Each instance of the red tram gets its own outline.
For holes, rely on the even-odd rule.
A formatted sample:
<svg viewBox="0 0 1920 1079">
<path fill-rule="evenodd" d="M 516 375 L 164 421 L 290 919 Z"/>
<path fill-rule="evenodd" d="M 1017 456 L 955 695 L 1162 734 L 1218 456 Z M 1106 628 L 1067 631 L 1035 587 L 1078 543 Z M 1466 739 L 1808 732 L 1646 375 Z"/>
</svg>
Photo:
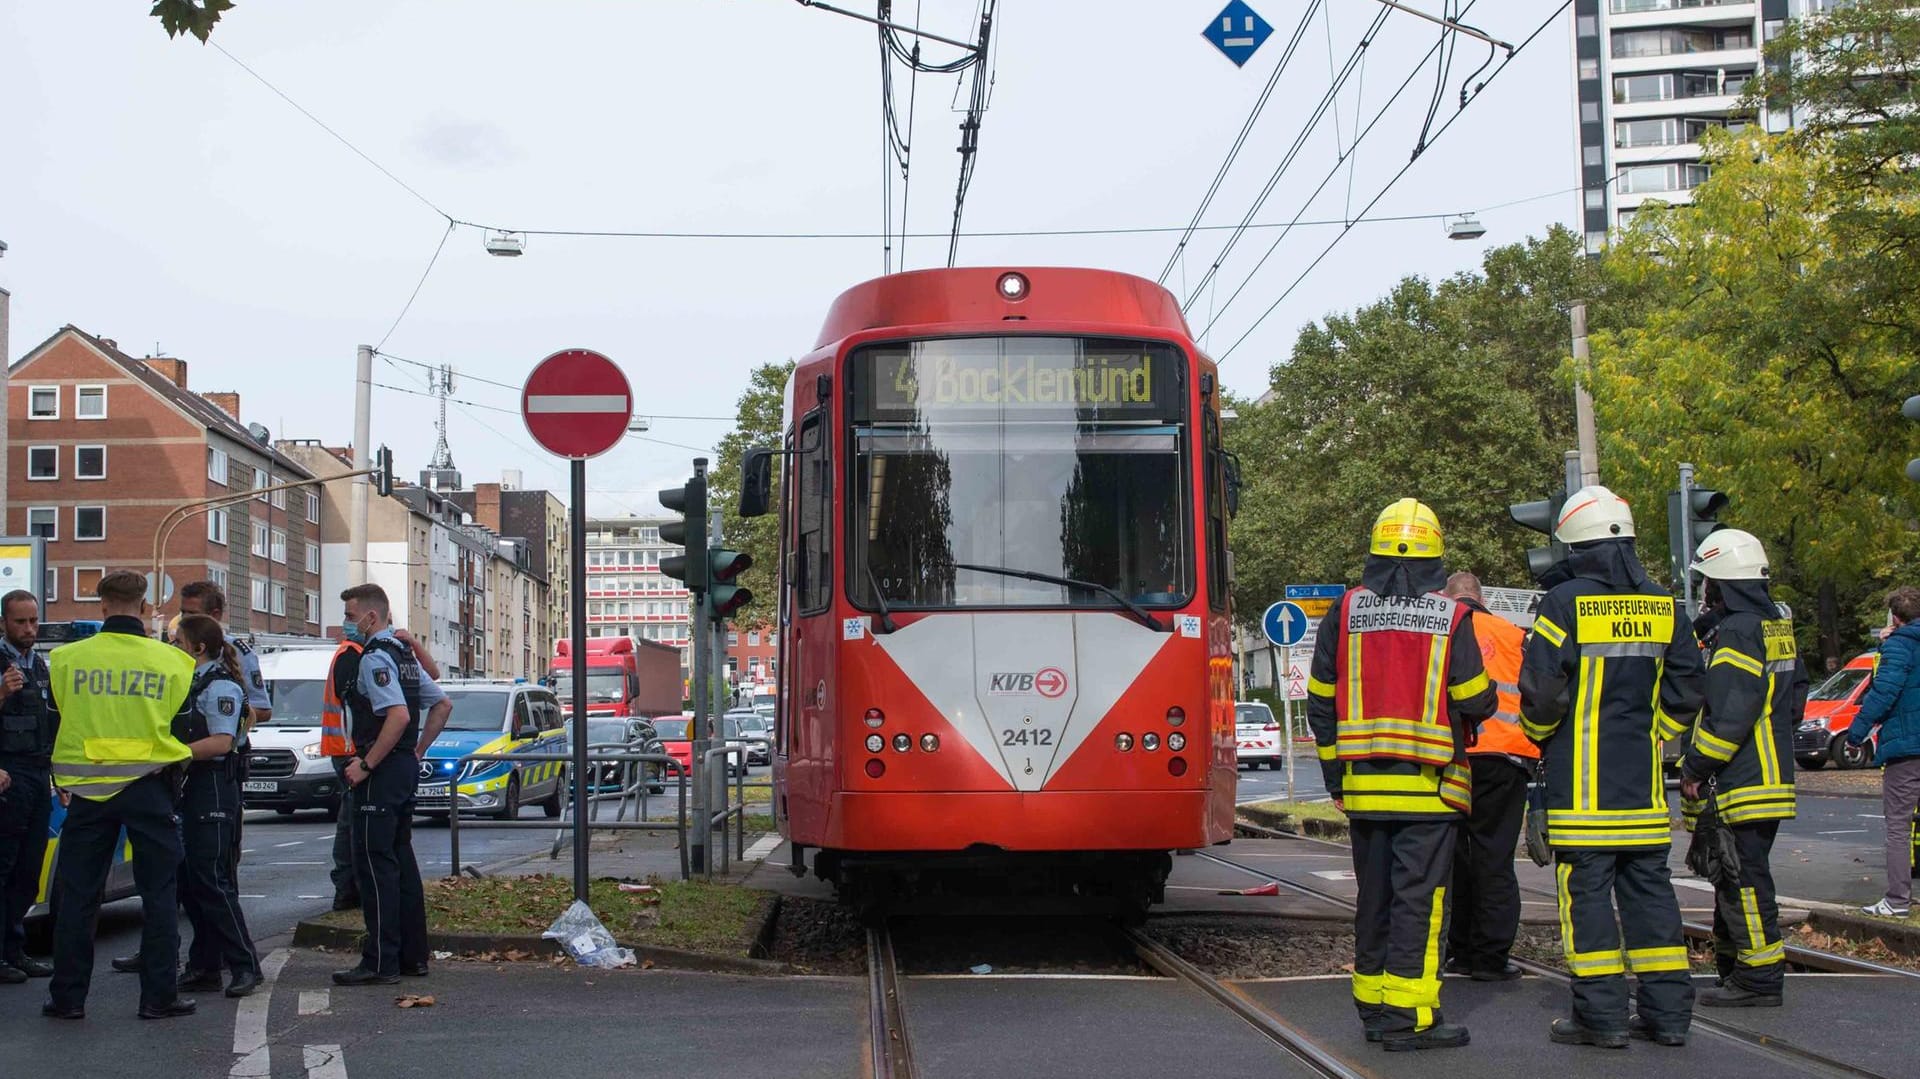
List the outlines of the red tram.
<svg viewBox="0 0 1920 1079">
<path fill-rule="evenodd" d="M 779 685 L 774 762 L 775 815 L 801 873 L 804 849 L 845 900 L 874 907 L 903 892 L 963 887 L 1108 898 L 1135 912 L 1161 899 L 1173 850 L 1217 844 L 1231 837 L 1236 770 L 1226 560 L 1227 519 L 1239 478 L 1221 444 L 1217 368 L 1194 344 L 1174 296 L 1151 282 L 1116 272 L 1061 268 L 971 269 L 902 272 L 842 293 L 786 389 L 785 447 L 749 455 L 742 512 L 766 511 L 773 464 L 780 461 Z"/>
</svg>

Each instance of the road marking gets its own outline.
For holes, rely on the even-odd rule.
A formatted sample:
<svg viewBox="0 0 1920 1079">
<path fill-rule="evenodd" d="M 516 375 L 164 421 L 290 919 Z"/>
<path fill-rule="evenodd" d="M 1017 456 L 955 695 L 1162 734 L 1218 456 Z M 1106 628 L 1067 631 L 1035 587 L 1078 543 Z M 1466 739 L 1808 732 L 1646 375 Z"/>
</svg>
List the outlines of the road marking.
<svg viewBox="0 0 1920 1079">
<path fill-rule="evenodd" d="M 1885 819 L 1884 815 L 1876 814 L 1857 814 L 1860 818 L 1865 819 L 1883 820 Z"/>
<path fill-rule="evenodd" d="M 263 894 L 247 894 L 243 893 L 238 895 L 238 898 L 245 899 L 264 899 L 268 897 Z"/>
<path fill-rule="evenodd" d="M 1823 831 L 1815 834 L 1822 835 L 1862 834 L 1868 834 L 1869 830 L 1863 829 L 1854 829 L 1850 830 Z"/>
<path fill-rule="evenodd" d="M 303 1047 L 303 1059 L 308 1079 L 347 1079 L 347 1071 L 344 1058 L 343 1046 L 338 1045 L 309 1045 Z"/>
<path fill-rule="evenodd" d="M 306 840 L 296 840 L 288 842 L 275 844 L 275 848 L 285 848 L 302 844 Z"/>
<path fill-rule="evenodd" d="M 304 894 L 302 895 L 297 895 L 296 898 L 306 900 L 314 900 L 321 899 L 326 897 L 322 895 L 312 894 Z"/>
<path fill-rule="evenodd" d="M 330 1014 L 330 990 L 323 989 L 315 991 L 300 990 L 298 997 L 298 1014 L 301 1016 Z"/>
<path fill-rule="evenodd" d="M 271 951 L 262 964 L 262 983 L 258 991 L 240 1000 L 235 1013 L 232 1052 L 241 1058 L 233 1063 L 229 1072 L 230 1079 L 270 1079 L 272 1073 L 270 1052 L 267 1040 L 267 1024 L 273 987 L 281 970 L 290 958 L 289 949 L 282 948 Z"/>
<path fill-rule="evenodd" d="M 1321 870 L 1312 872 L 1313 876 L 1332 881 L 1349 881 L 1357 879 L 1354 870 Z"/>
<path fill-rule="evenodd" d="M 747 848 L 744 856 L 747 861 L 764 861 L 783 841 L 779 835 L 773 834 L 762 838 Z"/>
<path fill-rule="evenodd" d="M 265 863 L 271 866 L 318 866 L 331 864 L 327 862 L 317 861 L 274 861 L 274 862 Z"/>
</svg>

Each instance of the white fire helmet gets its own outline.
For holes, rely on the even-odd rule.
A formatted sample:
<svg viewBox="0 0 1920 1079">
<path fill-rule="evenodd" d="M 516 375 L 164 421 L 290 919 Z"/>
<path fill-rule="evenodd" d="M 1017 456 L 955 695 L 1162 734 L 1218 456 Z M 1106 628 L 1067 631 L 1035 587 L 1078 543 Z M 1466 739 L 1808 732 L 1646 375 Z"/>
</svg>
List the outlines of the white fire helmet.
<svg viewBox="0 0 1920 1079">
<path fill-rule="evenodd" d="M 1582 488 L 1569 497 L 1564 504 L 1554 532 L 1554 538 L 1565 544 L 1573 545 L 1609 539 L 1634 538 L 1635 530 L 1631 511 L 1627 502 L 1603 486 L 1593 485 Z"/>
<path fill-rule="evenodd" d="M 1717 580 L 1764 580 L 1770 577 L 1769 562 L 1763 546 L 1757 538 L 1746 531 L 1734 529 L 1719 529 L 1708 535 L 1700 544 L 1690 568 L 1705 577 Z"/>
</svg>

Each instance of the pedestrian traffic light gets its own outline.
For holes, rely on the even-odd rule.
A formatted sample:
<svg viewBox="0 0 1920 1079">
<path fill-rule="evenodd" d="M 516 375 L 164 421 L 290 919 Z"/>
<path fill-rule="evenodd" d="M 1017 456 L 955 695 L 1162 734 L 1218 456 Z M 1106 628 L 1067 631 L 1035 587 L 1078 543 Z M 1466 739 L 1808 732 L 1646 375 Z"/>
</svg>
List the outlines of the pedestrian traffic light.
<svg viewBox="0 0 1920 1079">
<path fill-rule="evenodd" d="M 735 584 L 741 574 L 752 565 L 752 557 L 746 553 L 716 548 L 709 551 L 709 582 L 706 599 L 710 615 L 717 623 L 751 602 L 753 598 L 751 591 Z"/>
<path fill-rule="evenodd" d="M 1546 499 L 1510 505 L 1509 512 L 1512 520 L 1526 528 L 1549 536 L 1548 546 L 1529 549 L 1526 553 L 1528 572 L 1537 580 L 1544 578 L 1556 564 L 1566 557 L 1566 548 L 1552 538 L 1562 508 L 1567 498 L 1567 492 L 1563 488 L 1552 493 Z"/>
<path fill-rule="evenodd" d="M 1668 497 L 1668 531 L 1672 577 L 1676 590 L 1686 591 L 1683 584 L 1699 545 L 1708 535 L 1727 526 L 1713 519 L 1729 504 L 1728 496 L 1721 491 L 1693 486 L 1688 481 L 1680 490 L 1670 491 Z"/>
<path fill-rule="evenodd" d="M 393 488 L 393 456 L 389 447 L 383 445 L 378 448 L 375 457 L 375 470 L 373 478 L 377 494 L 383 497 L 391 496 Z"/>
<path fill-rule="evenodd" d="M 1920 394 L 1906 399 L 1902 407 L 1902 415 L 1909 420 L 1920 422 Z M 1920 458 L 1910 460 L 1906 470 L 1907 477 L 1913 482 L 1920 482 Z"/>
<path fill-rule="evenodd" d="M 659 569 L 663 575 L 684 582 L 690 591 L 701 593 L 706 590 L 708 575 L 708 534 L 707 485 L 704 459 L 695 459 L 695 474 L 683 486 L 659 491 L 658 498 L 668 510 L 681 515 L 682 519 L 668 522 L 659 528 L 661 539 L 684 547 L 684 554 L 660 558 Z"/>
</svg>

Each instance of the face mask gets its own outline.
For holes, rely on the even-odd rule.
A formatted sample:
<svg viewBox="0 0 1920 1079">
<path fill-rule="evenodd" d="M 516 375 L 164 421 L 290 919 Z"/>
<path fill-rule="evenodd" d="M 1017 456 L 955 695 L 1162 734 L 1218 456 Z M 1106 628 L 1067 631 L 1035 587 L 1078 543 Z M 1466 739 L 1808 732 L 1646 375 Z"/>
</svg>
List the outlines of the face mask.
<svg viewBox="0 0 1920 1079">
<path fill-rule="evenodd" d="M 355 643 L 365 643 L 367 637 L 364 631 L 356 621 L 343 626 L 343 635 L 346 640 Z"/>
</svg>

